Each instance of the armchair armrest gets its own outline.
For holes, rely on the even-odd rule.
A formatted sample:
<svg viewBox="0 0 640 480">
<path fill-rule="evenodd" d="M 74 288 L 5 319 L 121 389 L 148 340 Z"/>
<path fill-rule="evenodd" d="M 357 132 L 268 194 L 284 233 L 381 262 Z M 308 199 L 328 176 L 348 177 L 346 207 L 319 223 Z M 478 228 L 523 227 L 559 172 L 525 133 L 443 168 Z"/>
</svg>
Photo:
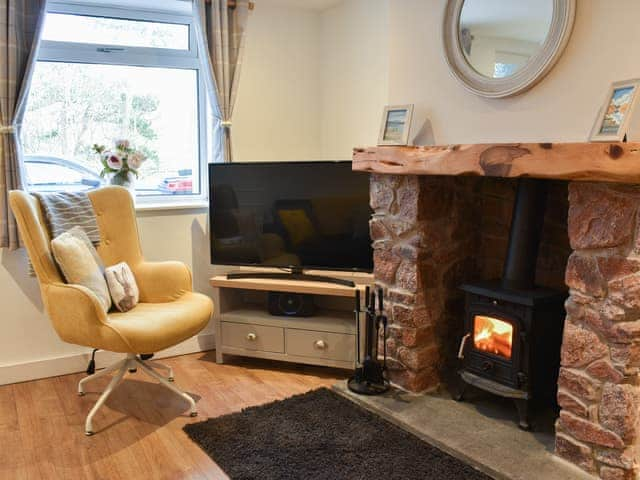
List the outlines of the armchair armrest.
<svg viewBox="0 0 640 480">
<path fill-rule="evenodd" d="M 126 339 L 108 322 L 108 315 L 93 292 L 84 286 L 55 282 L 43 285 L 42 290 L 44 303 L 56 331 L 62 340 L 69 343 L 118 352 L 134 352 Z"/>
<path fill-rule="evenodd" d="M 140 294 L 140 301 L 150 303 L 161 303 L 174 301 L 186 293 L 192 291 L 192 277 L 189 269 L 184 263 L 173 261 L 165 262 L 143 262 L 137 265 L 134 271 Z"/>
<path fill-rule="evenodd" d="M 70 343 L 86 345 L 87 340 L 93 336 L 96 330 L 104 326 L 107 316 L 97 297 L 85 286 L 55 282 L 43 285 L 43 301 L 56 331 L 63 340 Z"/>
</svg>

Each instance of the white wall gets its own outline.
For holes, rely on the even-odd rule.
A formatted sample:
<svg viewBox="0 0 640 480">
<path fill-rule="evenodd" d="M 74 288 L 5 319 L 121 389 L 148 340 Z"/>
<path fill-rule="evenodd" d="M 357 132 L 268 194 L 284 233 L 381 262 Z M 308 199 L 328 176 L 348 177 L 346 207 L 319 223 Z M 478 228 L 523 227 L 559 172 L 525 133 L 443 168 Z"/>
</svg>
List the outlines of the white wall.
<svg viewBox="0 0 640 480">
<path fill-rule="evenodd" d="M 387 102 L 388 88 L 389 40 L 388 36 L 390 0 L 348 0 L 321 12 L 321 39 L 322 105 L 321 120 L 322 157 L 326 159 L 351 159 L 353 146 L 376 145 L 384 106 Z"/>
<path fill-rule="evenodd" d="M 246 53 L 233 120 L 233 140 L 234 160 L 241 161 L 351 159 L 353 146 L 375 144 L 379 127 L 388 91 L 388 30 L 389 0 L 349 0 L 325 2 L 328 8 L 311 7 L 304 2 L 284 2 L 280 0 L 262 0 L 252 14 L 247 34 Z"/>
<path fill-rule="evenodd" d="M 283 5 L 273 0 L 259 2 L 251 17 L 247 33 L 245 55 L 236 105 L 233 116 L 233 143 L 234 161 L 253 161 L 308 160 L 319 159 L 321 154 L 320 141 L 320 49 L 320 19 L 317 11 Z"/>
<path fill-rule="evenodd" d="M 429 118 L 432 129 L 427 125 L 422 130 L 415 143 L 435 143 L 439 144 L 526 141 L 586 141 L 611 81 L 640 77 L 640 63 L 638 59 L 640 2 L 632 0 L 617 0 L 613 9 L 612 2 L 605 0 L 578 0 L 574 31 L 563 56 L 545 79 L 528 92 L 509 99 L 484 99 L 467 92 L 451 75 L 442 54 L 441 31 L 442 12 L 447 0 L 393 0 L 390 23 L 390 103 L 415 103 L 418 120 L 417 130 L 422 129 L 425 118 Z"/>
</svg>

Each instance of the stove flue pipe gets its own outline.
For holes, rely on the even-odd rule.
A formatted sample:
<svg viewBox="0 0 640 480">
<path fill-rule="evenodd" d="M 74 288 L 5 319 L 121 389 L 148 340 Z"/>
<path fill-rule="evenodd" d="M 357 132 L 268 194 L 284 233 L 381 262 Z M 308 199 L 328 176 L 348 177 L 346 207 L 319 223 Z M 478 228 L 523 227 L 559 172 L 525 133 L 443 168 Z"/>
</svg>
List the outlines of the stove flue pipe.
<svg viewBox="0 0 640 480">
<path fill-rule="evenodd" d="M 502 286 L 508 289 L 526 290 L 534 287 L 537 260 L 544 220 L 547 196 L 547 181 L 533 178 L 523 178 L 519 179 L 512 216 L 508 249 L 503 269 Z"/>
</svg>

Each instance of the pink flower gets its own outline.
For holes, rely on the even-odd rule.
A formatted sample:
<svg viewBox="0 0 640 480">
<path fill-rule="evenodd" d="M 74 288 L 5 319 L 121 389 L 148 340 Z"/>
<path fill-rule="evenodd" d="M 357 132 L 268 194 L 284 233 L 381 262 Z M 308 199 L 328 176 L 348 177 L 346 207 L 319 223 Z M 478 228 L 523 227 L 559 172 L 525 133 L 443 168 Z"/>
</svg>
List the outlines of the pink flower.
<svg viewBox="0 0 640 480">
<path fill-rule="evenodd" d="M 105 154 L 105 158 L 108 166 L 113 169 L 118 170 L 122 168 L 123 164 L 123 162 L 121 158 L 117 155 L 111 152 L 106 152 Z"/>
<path fill-rule="evenodd" d="M 128 158 L 128 163 L 131 168 L 136 169 L 136 170 L 140 168 L 142 164 L 146 159 L 146 157 L 140 152 L 135 152 L 131 154 L 130 154 Z"/>
</svg>

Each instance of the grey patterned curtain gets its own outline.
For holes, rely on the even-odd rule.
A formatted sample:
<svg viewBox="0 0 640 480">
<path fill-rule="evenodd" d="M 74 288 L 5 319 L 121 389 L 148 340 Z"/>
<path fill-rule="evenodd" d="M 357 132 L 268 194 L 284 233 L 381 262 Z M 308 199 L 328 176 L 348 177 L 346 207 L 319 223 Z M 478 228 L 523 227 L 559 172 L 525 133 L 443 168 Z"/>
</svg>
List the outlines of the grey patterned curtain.
<svg viewBox="0 0 640 480">
<path fill-rule="evenodd" d="M 244 47 L 246 29 L 250 10 L 248 1 L 210 0 L 193 0 L 199 20 L 201 43 L 201 48 L 205 53 L 206 60 L 210 71 L 210 96 L 213 103 L 212 107 L 217 120 L 218 138 L 222 139 L 224 151 L 224 162 L 232 162 L 231 129 L 232 125 L 231 121 L 239 83 Z"/>
<path fill-rule="evenodd" d="M 38 40 L 46 5 L 46 0 L 0 0 L 0 248 L 7 247 L 14 249 L 19 247 L 17 227 L 8 205 L 8 190 L 19 189 L 23 187 L 21 171 L 19 134 L 21 121 L 26 103 L 27 94 L 37 50 Z"/>
</svg>

